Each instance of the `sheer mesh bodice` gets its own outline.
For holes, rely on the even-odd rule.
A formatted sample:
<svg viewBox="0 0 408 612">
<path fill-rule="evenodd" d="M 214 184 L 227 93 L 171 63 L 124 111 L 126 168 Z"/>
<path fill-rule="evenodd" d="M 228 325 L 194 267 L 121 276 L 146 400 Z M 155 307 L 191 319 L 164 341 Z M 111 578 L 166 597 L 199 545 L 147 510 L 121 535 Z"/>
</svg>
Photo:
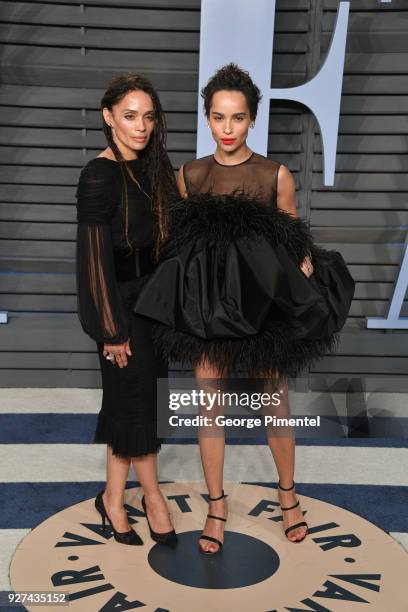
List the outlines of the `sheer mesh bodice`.
<svg viewBox="0 0 408 612">
<path fill-rule="evenodd" d="M 218 163 L 213 155 L 194 160 L 184 165 L 183 174 L 188 195 L 210 192 L 217 194 L 225 194 L 234 192 L 235 190 L 242 191 L 253 196 L 258 196 L 270 206 L 276 207 L 277 191 L 277 180 L 280 164 L 274 161 L 254 152 L 248 159 L 241 163 L 234 165 L 225 165 Z"/>
<path fill-rule="evenodd" d="M 119 282 L 122 272 L 126 270 L 131 262 L 130 249 L 125 236 L 124 213 L 122 204 L 123 180 L 119 162 L 100 157 L 92 160 L 84 167 L 81 173 L 76 194 L 77 200 L 77 268 L 78 314 L 84 331 L 97 342 L 116 344 L 125 342 L 128 337 L 128 320 L 123 306 L 119 289 Z M 146 174 L 142 170 L 141 161 L 137 159 L 129 162 L 132 170 L 143 190 L 142 192 L 125 172 L 128 194 L 128 239 L 133 248 L 142 248 L 153 245 L 156 228 L 154 217 L 151 209 L 150 190 Z"/>
</svg>

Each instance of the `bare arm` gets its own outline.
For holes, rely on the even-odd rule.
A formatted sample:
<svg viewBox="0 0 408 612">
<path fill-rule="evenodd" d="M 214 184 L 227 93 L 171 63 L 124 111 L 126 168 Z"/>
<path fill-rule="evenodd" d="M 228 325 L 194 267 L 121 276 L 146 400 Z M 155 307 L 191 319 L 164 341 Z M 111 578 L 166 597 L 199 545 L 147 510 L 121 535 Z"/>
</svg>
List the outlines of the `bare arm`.
<svg viewBox="0 0 408 612">
<path fill-rule="evenodd" d="M 181 196 L 181 197 L 186 198 L 188 195 L 184 179 L 183 166 L 182 164 L 181 166 L 178 173 L 177 180 L 177 184 L 179 192 Z"/>
<path fill-rule="evenodd" d="M 286 166 L 280 165 L 278 173 L 277 207 L 295 217 L 297 217 L 296 206 L 296 185 L 292 174 Z M 308 277 L 313 273 L 313 266 L 309 256 L 306 256 L 300 266 L 303 273 Z"/>
<path fill-rule="evenodd" d="M 297 216 L 296 209 L 296 188 L 294 179 L 292 174 L 286 166 L 280 165 L 278 173 L 277 207 L 295 217 Z"/>
</svg>

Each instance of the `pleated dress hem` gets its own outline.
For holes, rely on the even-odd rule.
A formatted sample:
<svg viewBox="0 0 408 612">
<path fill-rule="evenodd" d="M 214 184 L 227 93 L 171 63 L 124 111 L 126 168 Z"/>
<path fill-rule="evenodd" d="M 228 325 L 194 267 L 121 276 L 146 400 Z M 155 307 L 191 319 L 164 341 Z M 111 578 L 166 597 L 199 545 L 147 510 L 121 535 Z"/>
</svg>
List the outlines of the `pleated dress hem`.
<svg viewBox="0 0 408 612">
<path fill-rule="evenodd" d="M 110 446 L 114 455 L 123 458 L 139 457 L 145 455 L 160 452 L 162 439 L 157 438 L 157 423 L 150 423 L 143 426 L 128 424 L 124 426 L 101 412 L 98 417 L 98 420 L 93 442 L 99 444 L 103 443 Z"/>
</svg>

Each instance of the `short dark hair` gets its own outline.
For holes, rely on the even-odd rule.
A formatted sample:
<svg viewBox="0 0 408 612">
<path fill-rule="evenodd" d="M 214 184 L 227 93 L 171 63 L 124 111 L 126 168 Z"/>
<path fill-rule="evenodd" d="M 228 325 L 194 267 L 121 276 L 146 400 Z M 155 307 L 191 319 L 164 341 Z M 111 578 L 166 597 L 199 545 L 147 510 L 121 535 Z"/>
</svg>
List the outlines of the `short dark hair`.
<svg viewBox="0 0 408 612">
<path fill-rule="evenodd" d="M 255 84 L 247 71 L 243 70 L 236 63 L 229 63 L 219 69 L 209 80 L 207 84 L 201 91 L 201 95 L 204 100 L 204 108 L 207 118 L 210 113 L 210 109 L 213 95 L 217 92 L 223 90 L 239 91 L 245 95 L 249 109 L 251 119 L 255 120 L 257 113 L 259 103 L 262 97 L 260 90 Z"/>
</svg>

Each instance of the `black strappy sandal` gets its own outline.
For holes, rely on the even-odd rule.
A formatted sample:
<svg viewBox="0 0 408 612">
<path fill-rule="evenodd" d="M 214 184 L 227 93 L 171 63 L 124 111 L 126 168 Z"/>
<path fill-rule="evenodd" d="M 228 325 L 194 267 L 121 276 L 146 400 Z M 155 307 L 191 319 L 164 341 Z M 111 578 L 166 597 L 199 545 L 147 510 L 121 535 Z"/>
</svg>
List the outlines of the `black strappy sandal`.
<svg viewBox="0 0 408 612">
<path fill-rule="evenodd" d="M 203 550 L 201 546 L 199 545 L 201 552 L 206 555 L 214 555 L 221 551 L 223 544 L 221 541 L 214 537 L 205 535 L 201 535 L 200 540 L 203 539 L 216 543 L 220 547 L 216 551 L 212 551 L 208 550 L 208 551 Z M 228 520 L 223 517 L 219 517 L 208 513 L 207 517 L 225 522 Z M 209 501 L 217 501 L 226 497 L 223 489 L 221 497 L 214 498 L 208 497 Z"/>
<path fill-rule="evenodd" d="M 293 525 L 289 527 L 285 530 L 285 535 L 289 541 L 294 543 L 298 543 L 304 540 L 308 532 L 308 527 L 307 522 L 303 521 Z M 304 526 L 307 528 L 304 536 L 300 539 L 292 540 L 288 537 L 288 533 L 292 530 L 302 526 Z M 296 508 L 301 503 L 297 499 L 297 503 L 290 507 L 284 508 L 281 505 L 281 511 L 287 511 Z M 289 488 L 284 488 L 280 486 L 280 481 L 278 481 L 278 488 L 284 491 L 289 491 L 295 488 L 295 483 L 293 480 L 293 485 Z"/>
</svg>

